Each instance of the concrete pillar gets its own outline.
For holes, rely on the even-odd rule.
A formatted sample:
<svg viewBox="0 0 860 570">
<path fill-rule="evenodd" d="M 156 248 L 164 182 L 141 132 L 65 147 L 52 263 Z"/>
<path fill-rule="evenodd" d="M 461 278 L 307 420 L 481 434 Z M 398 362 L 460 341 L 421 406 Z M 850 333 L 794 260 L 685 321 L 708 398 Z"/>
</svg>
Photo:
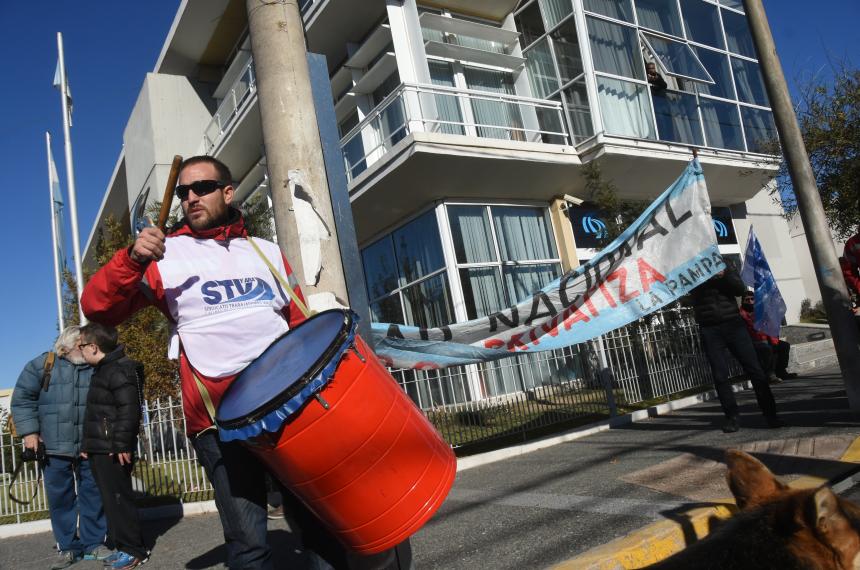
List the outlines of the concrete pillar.
<svg viewBox="0 0 860 570">
<path fill-rule="evenodd" d="M 305 45 L 303 22 L 296 0 L 269 2 L 262 0 L 246 0 L 250 38 L 254 60 L 264 142 L 278 242 L 291 264 L 311 307 L 318 310 L 332 307 L 335 299 L 341 306 L 349 304 L 326 176 L 323 154 L 314 106 Z M 298 189 L 294 200 L 289 188 L 289 171 L 299 171 L 308 184 Z M 322 265 L 317 278 L 316 270 L 317 246 Z M 331 237 L 325 239 L 326 231 Z"/>
</svg>

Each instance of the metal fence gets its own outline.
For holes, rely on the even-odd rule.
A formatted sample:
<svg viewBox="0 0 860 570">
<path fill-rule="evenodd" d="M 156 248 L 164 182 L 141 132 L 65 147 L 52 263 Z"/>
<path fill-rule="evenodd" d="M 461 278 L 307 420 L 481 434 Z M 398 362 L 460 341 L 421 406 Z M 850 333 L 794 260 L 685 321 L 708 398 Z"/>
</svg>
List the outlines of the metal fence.
<svg viewBox="0 0 860 570">
<path fill-rule="evenodd" d="M 588 342 L 552 352 L 525 354 L 495 362 L 430 371 L 400 370 L 392 372 L 405 391 L 454 448 L 479 448 L 485 445 L 495 445 L 631 411 L 689 391 L 702 389 L 711 385 L 710 370 L 699 343 L 698 329 L 688 309 L 674 309 L 656 313 L 648 318 Z M 133 473 L 135 489 L 142 493 L 144 503 L 157 504 L 162 500 L 194 501 L 212 498 L 212 489 L 185 434 L 185 423 L 180 400 L 168 399 L 145 403 L 143 424 L 138 444 L 138 459 Z M 31 505 L 23 506 L 8 500 L 8 487 L 21 444 L 7 433 L 0 433 L 0 525 L 47 517 L 47 503 L 42 485 Z M 12 492 L 19 497 L 29 497 L 37 485 L 37 473 L 34 464 L 26 465 Z M 732 375 L 740 374 L 740 367 L 732 360 Z"/>
</svg>

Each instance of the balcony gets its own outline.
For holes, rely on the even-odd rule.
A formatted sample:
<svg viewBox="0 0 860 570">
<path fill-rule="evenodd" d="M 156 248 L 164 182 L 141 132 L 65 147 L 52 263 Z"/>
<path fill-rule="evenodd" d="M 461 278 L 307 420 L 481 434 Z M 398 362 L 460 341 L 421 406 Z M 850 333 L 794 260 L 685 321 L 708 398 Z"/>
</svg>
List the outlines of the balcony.
<svg viewBox="0 0 860 570">
<path fill-rule="evenodd" d="M 381 159 L 400 141 L 414 131 L 528 143 L 546 143 L 556 145 L 570 145 L 570 139 L 564 126 L 563 111 L 560 103 L 511 95 L 430 85 L 402 84 L 390 94 L 360 123 L 343 137 L 341 145 L 348 177 L 351 182 L 368 168 Z"/>
<path fill-rule="evenodd" d="M 209 124 L 204 131 L 203 138 L 203 147 L 206 154 L 212 154 L 225 135 L 235 126 L 237 117 L 249 106 L 256 93 L 256 84 L 254 72 L 253 60 L 251 58 L 240 72 L 238 77 L 227 90 Z"/>
</svg>

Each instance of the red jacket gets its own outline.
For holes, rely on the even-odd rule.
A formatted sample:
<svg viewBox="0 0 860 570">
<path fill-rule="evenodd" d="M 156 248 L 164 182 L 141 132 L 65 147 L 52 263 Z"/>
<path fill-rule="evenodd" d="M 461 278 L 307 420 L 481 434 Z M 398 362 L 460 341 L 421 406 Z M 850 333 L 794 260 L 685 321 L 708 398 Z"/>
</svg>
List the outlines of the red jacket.
<svg viewBox="0 0 860 570">
<path fill-rule="evenodd" d="M 119 250 L 90 280 L 84 288 L 81 300 L 83 310 L 88 319 L 107 325 L 118 325 L 142 308 L 153 305 L 172 321 L 165 297 L 165 292 L 157 263 L 138 264 L 130 256 L 130 248 Z M 188 435 L 193 435 L 211 427 L 212 423 L 194 379 L 191 366 L 183 348 L 180 352 L 180 378 Z M 232 223 L 197 233 L 186 224 L 172 232 L 170 236 L 189 235 L 199 239 L 211 239 L 222 241 L 248 236 L 242 218 L 238 211 L 232 211 Z M 212 378 L 196 373 L 207 389 L 216 409 L 224 393 L 237 375 L 218 378 Z M 282 312 L 291 329 L 306 319 L 298 308 L 291 303 L 284 306 Z M 304 300 L 300 287 L 296 284 L 293 288 L 300 299 Z M 285 257 L 284 262 L 289 278 L 293 273 Z M 141 287 L 143 280 L 149 287 Z"/>
<path fill-rule="evenodd" d="M 843 257 L 839 260 L 847 286 L 849 290 L 849 294 L 860 294 L 860 232 L 851 237 L 845 244 Z"/>
<path fill-rule="evenodd" d="M 779 339 L 768 335 L 754 328 L 754 315 L 741 307 L 739 310 L 741 316 L 746 324 L 748 332 L 753 341 L 758 342 L 767 342 L 773 345 L 777 345 L 779 343 Z"/>
</svg>

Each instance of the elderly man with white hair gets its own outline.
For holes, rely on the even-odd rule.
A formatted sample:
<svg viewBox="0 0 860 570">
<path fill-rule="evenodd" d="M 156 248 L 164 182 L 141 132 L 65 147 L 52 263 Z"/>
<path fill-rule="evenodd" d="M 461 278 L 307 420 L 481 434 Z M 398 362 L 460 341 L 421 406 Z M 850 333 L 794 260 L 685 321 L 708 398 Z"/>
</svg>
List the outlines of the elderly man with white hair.
<svg viewBox="0 0 860 570">
<path fill-rule="evenodd" d="M 104 545 L 107 529 L 100 495 L 88 461 L 81 457 L 82 431 L 88 391 L 93 370 L 84 360 L 80 345 L 80 327 L 71 325 L 61 332 L 54 346 L 54 352 L 43 353 L 26 364 L 16 383 L 11 400 L 11 412 L 17 431 L 23 438 L 25 447 L 36 450 L 41 441 L 44 445 L 47 461 L 43 472 L 53 531 L 57 543 L 58 555 L 51 570 L 65 568 L 83 559 L 102 560 L 111 553 Z"/>
</svg>

